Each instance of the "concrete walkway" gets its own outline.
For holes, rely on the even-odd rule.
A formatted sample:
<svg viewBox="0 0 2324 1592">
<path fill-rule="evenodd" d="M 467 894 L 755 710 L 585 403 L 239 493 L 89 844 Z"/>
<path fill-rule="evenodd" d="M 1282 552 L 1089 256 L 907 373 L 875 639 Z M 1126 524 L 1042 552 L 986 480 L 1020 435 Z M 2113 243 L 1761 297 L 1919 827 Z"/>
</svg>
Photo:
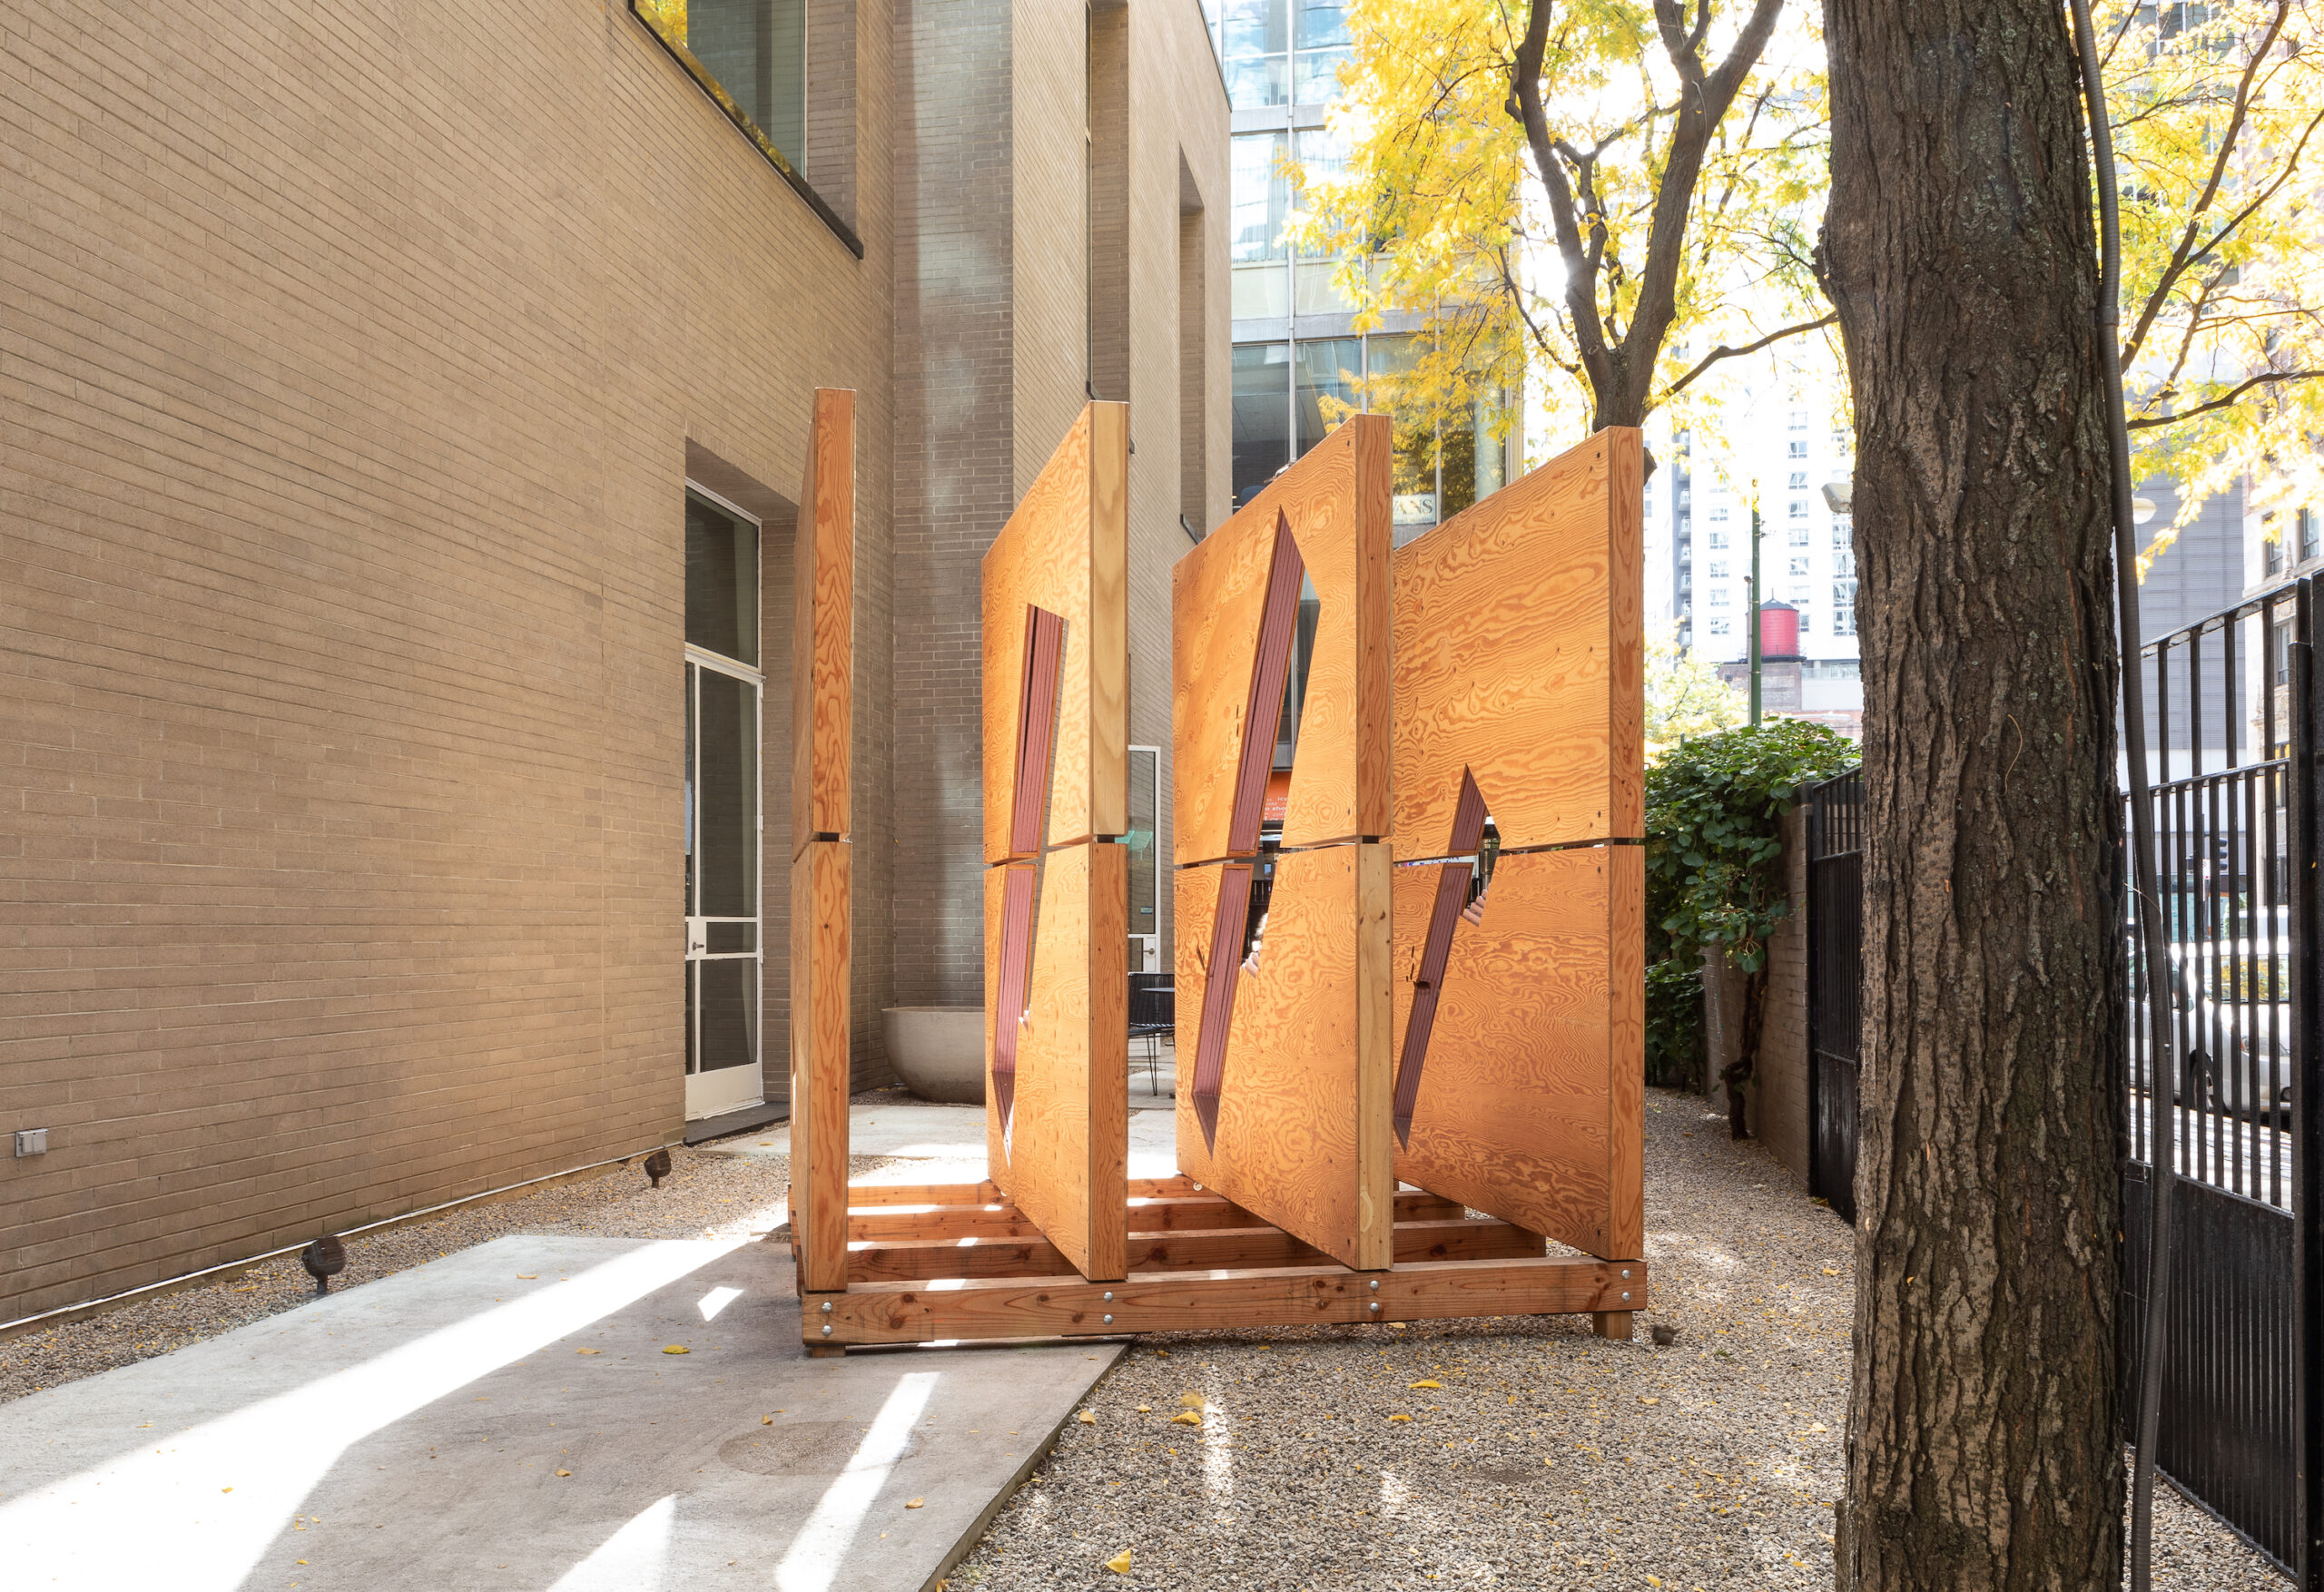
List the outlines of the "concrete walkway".
<svg viewBox="0 0 2324 1592">
<path fill-rule="evenodd" d="M 874 1105 L 857 1104 L 850 1112 L 850 1155 L 888 1157 L 890 1164 L 857 1177 L 858 1184 L 912 1184 L 979 1181 L 986 1174 L 986 1115 L 982 1106 L 931 1105 L 899 1094 Z M 1129 1116 L 1128 1175 L 1132 1178 L 1165 1178 L 1177 1174 L 1175 1115 L 1169 1109 L 1133 1109 Z M 791 1125 L 698 1147 L 704 1151 L 744 1155 L 788 1155 L 791 1144 Z M 1166 1092 L 1160 1104 L 1171 1104 Z"/>
<path fill-rule="evenodd" d="M 566 1592 L 747 1587 L 797 1592 L 927 1588 L 967 1546 L 1120 1350 L 1112 1344 L 910 1351 L 811 1361 L 802 1352 L 788 1249 L 768 1243 L 512 1235 L 338 1294 L 182 1350 L 0 1406 L 0 1581 L 12 1587 L 434 1591 L 489 1587 Z M 968 1163 L 964 1111 L 910 1106 L 871 1112 L 857 1153 L 896 1135 L 942 1153 L 898 1164 Z"/>
</svg>

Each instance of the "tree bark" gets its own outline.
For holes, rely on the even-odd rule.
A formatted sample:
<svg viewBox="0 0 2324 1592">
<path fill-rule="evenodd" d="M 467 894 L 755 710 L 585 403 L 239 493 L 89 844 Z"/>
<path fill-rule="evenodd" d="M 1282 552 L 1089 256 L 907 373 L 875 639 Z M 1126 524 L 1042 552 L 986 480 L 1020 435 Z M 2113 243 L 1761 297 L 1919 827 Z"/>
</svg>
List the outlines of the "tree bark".
<svg viewBox="0 0 2324 1592">
<path fill-rule="evenodd" d="M 1826 0 L 1833 115 L 1833 180 L 1822 261 L 1848 353 L 1859 453 L 1853 486 L 1866 730 L 1863 1038 L 1855 1352 L 1836 1572 L 1844 1590 L 2098 1587 L 2120 1584 L 2123 1497 L 2116 1346 L 2122 945 L 2108 447 L 2093 319 L 2097 272 L 2076 66 L 2063 8 L 2051 0 Z"/>
</svg>

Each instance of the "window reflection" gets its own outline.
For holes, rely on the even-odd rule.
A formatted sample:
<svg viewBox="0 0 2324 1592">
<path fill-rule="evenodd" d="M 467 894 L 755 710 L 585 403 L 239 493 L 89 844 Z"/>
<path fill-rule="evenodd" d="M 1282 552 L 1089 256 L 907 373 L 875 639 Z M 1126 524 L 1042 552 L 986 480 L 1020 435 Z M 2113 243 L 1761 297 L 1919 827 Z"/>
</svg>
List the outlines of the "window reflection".
<svg viewBox="0 0 2324 1592">
<path fill-rule="evenodd" d="M 1233 486 L 1235 506 L 1242 506 L 1290 461 L 1290 352 L 1288 343 L 1239 344 L 1233 349 Z"/>
<path fill-rule="evenodd" d="M 1359 338 L 1303 340 L 1296 345 L 1295 412 L 1297 423 L 1296 455 L 1305 455 L 1349 413 L 1362 407 L 1359 397 L 1363 378 L 1363 343 Z"/>
<path fill-rule="evenodd" d="M 804 0 L 631 0 L 634 12 L 680 60 L 746 133 L 797 172 L 804 160 Z"/>
</svg>

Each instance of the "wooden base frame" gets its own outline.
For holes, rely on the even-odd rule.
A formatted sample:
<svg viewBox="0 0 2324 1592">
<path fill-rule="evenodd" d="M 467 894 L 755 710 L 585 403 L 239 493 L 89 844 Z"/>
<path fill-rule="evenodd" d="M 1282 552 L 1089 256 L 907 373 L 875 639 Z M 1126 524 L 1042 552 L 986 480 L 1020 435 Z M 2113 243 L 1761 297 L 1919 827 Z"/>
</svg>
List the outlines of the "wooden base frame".
<svg viewBox="0 0 2324 1592">
<path fill-rule="evenodd" d="M 1631 1313 L 1649 1303 L 1647 1263 L 1549 1254 L 1542 1236 L 1496 1220 L 1471 1218 L 1456 1202 L 1412 1189 L 1394 1194 L 1393 1263 L 1385 1272 L 1358 1273 L 1187 1179 L 1131 1180 L 1127 1222 L 1129 1274 L 1120 1282 L 1088 1282 L 992 1183 L 849 1190 L 847 1287 L 822 1292 L 801 1288 L 803 1335 L 810 1351 L 822 1355 L 861 1346 L 1551 1313 L 1589 1313 L 1599 1336 L 1629 1337 Z"/>
</svg>

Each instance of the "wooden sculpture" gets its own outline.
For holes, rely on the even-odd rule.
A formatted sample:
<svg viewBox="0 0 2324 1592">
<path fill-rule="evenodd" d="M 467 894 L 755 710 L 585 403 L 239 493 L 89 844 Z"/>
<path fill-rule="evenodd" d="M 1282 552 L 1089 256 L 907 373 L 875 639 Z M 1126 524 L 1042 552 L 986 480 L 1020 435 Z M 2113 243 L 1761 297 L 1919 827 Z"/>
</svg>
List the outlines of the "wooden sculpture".
<svg viewBox="0 0 2324 1592">
<path fill-rule="evenodd" d="M 794 544 L 793 773 L 790 905 L 791 978 L 792 1226 L 802 1291 L 846 1287 L 851 930 L 850 816 L 854 393 L 846 390 L 817 389 Z"/>
<path fill-rule="evenodd" d="M 1635 429 L 1608 429 L 1396 552 L 1394 742 L 1396 1176 L 1591 1253 L 1621 1261 L 1642 1256 L 1643 984 L 1641 441 Z M 1488 813 L 1499 841 L 1489 889 L 1472 902 L 1472 884 Z"/>
<path fill-rule="evenodd" d="M 1390 597 L 1393 442 L 1385 418 L 1361 414 L 1350 419 L 1177 563 L 1173 589 L 1173 732 L 1177 1003 L 1179 1010 L 1177 1161 L 1188 1176 L 1353 1268 L 1378 1271 L 1393 1261 L 1388 964 L 1389 944 Z M 1318 599 L 1314 644 L 1262 952 L 1247 962 L 1250 900 L 1299 602 L 1308 583 Z"/>
<path fill-rule="evenodd" d="M 1086 1278 L 1124 1276 L 1127 1135 L 1127 860 L 1119 838 L 1128 828 L 1128 420 L 1124 404 L 1089 403 L 988 551 L 982 564 L 988 1117 L 990 1175 Z"/>
<path fill-rule="evenodd" d="M 1649 1296 L 1640 1245 L 1642 963 L 1640 850 L 1641 477 L 1639 434 L 1608 430 L 1391 556 L 1388 421 L 1355 416 L 1180 562 L 1174 591 L 1173 683 L 1179 1176 L 1127 1182 L 1126 932 L 1121 850 L 1126 817 L 1126 412 L 1099 403 L 1087 410 L 989 553 L 984 567 L 989 1179 L 980 1184 L 852 1190 L 830 1184 L 844 1160 L 845 1040 L 812 1050 L 798 1096 L 837 1102 L 794 1127 L 794 1155 L 822 1179 L 799 1221 L 803 1332 L 811 1347 L 1580 1312 L 1620 1336 Z M 1261 827 L 1301 591 L 1311 587 L 1319 609 L 1278 846 L 1264 847 Z M 1252 882 L 1275 869 L 1265 938 L 1249 957 Z M 808 1251 L 829 1245 L 842 1207 L 844 1253 L 811 1267 Z M 1478 899 L 1472 884 L 1491 853 L 1491 885 Z M 1589 1253 L 1551 1256 L 1545 1234 Z"/>
</svg>

